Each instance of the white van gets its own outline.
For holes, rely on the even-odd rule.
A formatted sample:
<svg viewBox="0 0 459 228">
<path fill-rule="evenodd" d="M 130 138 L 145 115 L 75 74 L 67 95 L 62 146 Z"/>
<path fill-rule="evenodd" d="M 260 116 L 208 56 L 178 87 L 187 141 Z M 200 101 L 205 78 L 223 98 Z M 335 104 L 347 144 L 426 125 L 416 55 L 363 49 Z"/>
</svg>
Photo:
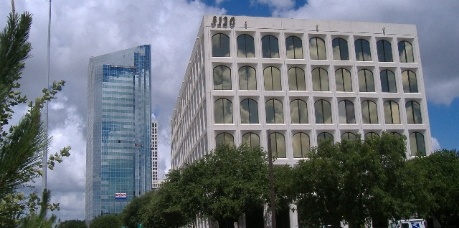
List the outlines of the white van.
<svg viewBox="0 0 459 228">
<path fill-rule="evenodd" d="M 426 224 L 425 220 L 421 219 L 410 219 L 406 220 L 399 220 L 391 225 L 392 228 L 426 228 Z"/>
</svg>

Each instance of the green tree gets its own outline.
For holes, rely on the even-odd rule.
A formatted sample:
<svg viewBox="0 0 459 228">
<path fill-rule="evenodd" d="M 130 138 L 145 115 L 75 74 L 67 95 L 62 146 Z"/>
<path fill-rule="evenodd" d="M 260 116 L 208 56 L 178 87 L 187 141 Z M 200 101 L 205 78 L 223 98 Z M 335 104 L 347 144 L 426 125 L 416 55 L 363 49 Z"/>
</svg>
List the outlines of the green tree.
<svg viewBox="0 0 459 228">
<path fill-rule="evenodd" d="M 122 226 L 122 222 L 119 214 L 109 214 L 107 215 L 102 215 L 97 217 L 92 220 L 90 224 L 90 228 L 117 228 Z"/>
<path fill-rule="evenodd" d="M 294 171 L 294 177 L 296 189 L 298 197 L 297 206 L 298 208 L 299 222 L 302 227 L 318 227 L 324 225 L 330 225 L 333 227 L 340 227 L 340 223 L 343 218 L 338 209 L 339 201 L 341 194 L 340 190 L 341 176 L 341 169 L 339 161 L 337 158 L 339 155 L 339 149 L 330 141 L 323 141 L 318 148 L 313 148 L 308 155 L 308 159 L 299 162 Z"/>
<path fill-rule="evenodd" d="M 442 150 L 434 153 L 429 156 L 416 158 L 409 161 L 410 171 L 414 174 L 418 174 L 414 184 L 417 191 L 427 190 L 428 194 L 420 195 L 418 194 L 414 195 L 414 199 L 417 213 L 424 217 L 431 216 L 437 218 L 441 225 L 445 227 L 459 227 L 459 156 L 457 151 L 453 150 Z"/>
<path fill-rule="evenodd" d="M 138 227 L 139 224 L 143 224 L 145 223 L 144 218 L 144 214 L 148 213 L 147 212 L 147 205 L 151 202 L 153 197 L 155 197 L 156 191 L 151 191 L 141 196 L 134 198 L 123 210 L 122 215 L 121 213 L 121 218 L 123 225 L 130 228 L 134 228 Z M 153 225 L 149 226 L 153 227 Z"/>
<path fill-rule="evenodd" d="M 85 222 L 86 221 L 80 220 L 69 220 L 58 223 L 60 224 L 56 227 L 59 228 L 87 228 Z"/>
<path fill-rule="evenodd" d="M 317 148 L 313 149 L 306 160 L 300 162 L 296 169 L 296 185 L 298 189 L 298 205 L 301 222 L 307 226 L 328 225 L 339 227 L 342 220 L 348 223 L 349 227 L 362 227 L 370 222 L 370 217 L 375 223 L 386 223 L 381 226 L 387 226 L 388 219 L 407 217 L 413 212 L 413 205 L 410 200 L 404 197 L 405 193 L 414 191 L 404 183 L 410 178 L 405 171 L 406 162 L 405 139 L 393 134 L 384 133 L 379 137 L 373 137 L 363 140 L 347 140 L 334 144 L 329 141 L 322 142 Z"/>
<path fill-rule="evenodd" d="M 0 34 L 0 227 L 13 227 L 17 225 L 21 217 L 33 210 L 28 205 L 37 205 L 38 201 L 34 194 L 28 196 L 16 191 L 41 175 L 42 152 L 49 141 L 42 127 L 40 112 L 46 102 L 54 98 L 57 92 L 61 90 L 64 82 L 56 82 L 48 89 L 43 89 L 43 95 L 31 102 L 19 92 L 21 75 L 24 66 L 24 62 L 29 56 L 31 46 L 28 39 L 32 18 L 28 12 L 20 14 L 15 13 L 13 5 L 13 11 L 9 14 L 6 27 Z M 22 118 L 17 125 L 13 125 L 6 129 L 14 113 L 13 108 L 18 105 L 28 103 L 29 109 Z M 48 165 L 51 170 L 56 162 L 61 162 L 63 157 L 69 155 L 69 148 L 65 147 L 60 152 L 51 156 Z"/>
<path fill-rule="evenodd" d="M 202 197 L 202 207 L 199 214 L 219 222 L 220 225 L 231 224 L 235 222 L 247 212 L 257 208 L 265 203 L 263 197 L 268 190 L 267 171 L 267 161 L 265 152 L 261 148 L 249 147 L 243 144 L 239 147 L 235 147 L 223 144 L 216 147 L 215 150 L 205 157 L 202 171 L 206 171 L 204 175 L 199 176 L 191 174 L 199 183 L 203 183 L 202 187 L 206 191 Z"/>
<path fill-rule="evenodd" d="M 180 227 L 185 225 L 194 221 L 195 217 L 194 213 L 192 217 L 186 216 L 194 209 L 185 207 L 183 202 L 185 197 L 183 196 L 184 192 L 180 182 L 181 176 L 181 170 L 171 170 L 168 174 L 166 180 L 159 189 L 153 194 L 151 200 L 144 206 L 146 207 L 141 220 L 146 227 Z"/>
</svg>

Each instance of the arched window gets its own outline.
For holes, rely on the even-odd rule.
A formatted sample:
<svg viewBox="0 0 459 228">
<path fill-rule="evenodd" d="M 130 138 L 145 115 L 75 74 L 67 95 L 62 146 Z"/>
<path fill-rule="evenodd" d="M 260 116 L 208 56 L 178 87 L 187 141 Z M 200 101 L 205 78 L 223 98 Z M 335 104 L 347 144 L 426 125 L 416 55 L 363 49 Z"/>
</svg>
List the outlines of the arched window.
<svg viewBox="0 0 459 228">
<path fill-rule="evenodd" d="M 336 91 L 347 92 L 352 92 L 352 80 L 351 73 L 349 70 L 342 68 L 340 68 L 335 71 L 336 89 Z"/>
<path fill-rule="evenodd" d="M 398 132 L 389 132 L 393 135 L 394 135 L 398 137 L 402 137 L 402 134 Z"/>
<path fill-rule="evenodd" d="M 410 134 L 410 142 L 411 156 L 424 156 L 426 155 L 426 151 L 424 135 L 422 133 L 416 132 L 414 132 Z"/>
<path fill-rule="evenodd" d="M 234 146 L 234 138 L 232 134 L 226 132 L 222 132 L 217 135 L 215 139 L 216 141 L 216 145 L 226 144 L 229 145 Z"/>
<path fill-rule="evenodd" d="M 305 75 L 304 71 L 301 68 L 297 67 L 293 67 L 288 70 L 288 74 L 289 90 L 294 91 L 304 91 L 306 90 Z"/>
<path fill-rule="evenodd" d="M 376 137 L 380 137 L 378 136 L 380 135 L 374 132 L 369 132 L 365 134 L 365 139 Z"/>
<path fill-rule="evenodd" d="M 387 100 L 389 101 L 384 102 L 384 106 L 385 122 L 387 124 L 400 124 L 400 117 L 399 106 L 397 102 L 391 100 Z"/>
<path fill-rule="evenodd" d="M 395 93 L 397 92 L 395 75 L 393 71 L 389 70 L 382 70 L 380 73 L 380 77 L 382 92 Z"/>
<path fill-rule="evenodd" d="M 313 60 L 326 60 L 326 53 L 325 42 L 322 38 L 318 37 L 313 37 L 309 39 L 309 44 L 310 58 Z"/>
<path fill-rule="evenodd" d="M 373 75 L 372 71 L 371 71 L 367 69 L 362 69 L 358 71 L 359 85 L 359 91 L 362 92 L 375 92 L 374 78 Z"/>
<path fill-rule="evenodd" d="M 326 100 L 321 99 L 321 100 L 316 101 L 314 105 L 315 111 L 315 113 L 316 123 L 325 124 L 331 124 L 332 122 L 332 118 L 331 107 L 330 102 L 329 102 Z"/>
<path fill-rule="evenodd" d="M 214 102 L 214 113 L 215 123 L 223 123 L 227 124 L 233 122 L 232 107 L 232 102 L 228 99 L 224 98 L 220 98 Z"/>
<path fill-rule="evenodd" d="M 242 90 L 256 90 L 257 88 L 256 72 L 254 68 L 249 66 L 243 66 L 238 70 L 239 76 L 239 89 Z"/>
<path fill-rule="evenodd" d="M 378 124 L 378 117 L 377 110 L 377 106 L 375 102 L 370 100 L 366 100 L 362 102 L 362 115 L 363 123 L 366 124 Z"/>
<path fill-rule="evenodd" d="M 278 40 L 275 36 L 271 35 L 266 35 L 262 37 L 262 46 L 263 58 L 279 58 L 279 51 Z"/>
<path fill-rule="evenodd" d="M 227 35 L 220 33 L 218 33 L 212 36 L 212 56 L 215 57 L 230 57 L 229 38 Z"/>
<path fill-rule="evenodd" d="M 246 132 L 242 137 L 242 142 L 250 147 L 259 147 L 260 145 L 260 139 L 258 134 L 251 132 Z"/>
<path fill-rule="evenodd" d="M 246 34 L 242 34 L 237 37 L 238 55 L 238 57 L 245 58 L 250 58 L 255 57 L 254 38 L 250 35 Z"/>
<path fill-rule="evenodd" d="M 322 132 L 317 135 L 317 141 L 319 145 L 322 141 L 326 140 L 329 140 L 332 144 L 334 140 L 334 139 L 333 135 L 327 132 Z"/>
<path fill-rule="evenodd" d="M 274 156 L 278 158 L 286 158 L 286 153 L 285 138 L 283 134 L 276 132 L 272 132 L 274 133 L 271 133 L 269 137 L 270 137 L 271 150 L 273 155 Z"/>
<path fill-rule="evenodd" d="M 264 82 L 265 90 L 270 91 L 278 91 L 282 90 L 281 81 L 281 76 L 280 71 L 278 68 L 270 66 L 270 67 L 265 68 L 263 74 L 264 72 Z"/>
<path fill-rule="evenodd" d="M 290 110 L 291 122 L 295 124 L 309 123 L 308 122 L 308 115 L 307 104 L 305 101 L 298 99 L 296 99 L 290 102 Z"/>
<path fill-rule="evenodd" d="M 359 61 L 370 61 L 372 60 L 371 56 L 370 45 L 368 41 L 364 39 L 358 39 L 354 41 L 355 46 L 356 60 Z"/>
<path fill-rule="evenodd" d="M 404 92 L 407 93 L 418 93 L 418 88 L 417 77 L 415 73 L 413 71 L 409 70 L 406 70 L 402 72 L 402 77 Z"/>
<path fill-rule="evenodd" d="M 338 103 L 339 115 L 339 119 L 340 123 L 347 124 L 351 124 L 356 123 L 355 116 L 355 111 L 353 102 L 352 102 L 348 100 L 343 100 Z"/>
<path fill-rule="evenodd" d="M 302 40 L 298 37 L 294 36 L 290 36 L 286 38 L 286 48 L 287 58 L 292 59 L 302 59 L 303 57 L 303 53 Z"/>
<path fill-rule="evenodd" d="M 408 101 L 405 106 L 406 107 L 407 121 L 408 124 L 422 124 L 422 119 L 421 108 L 419 103 L 415 101 Z"/>
<path fill-rule="evenodd" d="M 241 123 L 251 123 L 249 124 L 259 123 L 258 114 L 258 104 L 255 100 L 248 98 L 243 100 L 242 100 L 240 104 L 240 113 Z"/>
<path fill-rule="evenodd" d="M 328 72 L 324 69 L 319 67 L 313 69 L 312 72 L 313 90 L 316 91 L 329 91 L 329 85 Z"/>
<path fill-rule="evenodd" d="M 332 42 L 333 50 L 333 54 L 334 60 L 349 60 L 349 56 L 348 45 L 346 40 L 342 38 L 334 38 Z"/>
<path fill-rule="evenodd" d="M 342 142 L 344 140 L 353 140 L 357 139 L 357 135 L 351 132 L 346 132 L 341 135 L 341 138 Z"/>
<path fill-rule="evenodd" d="M 266 123 L 283 123 L 283 106 L 282 102 L 276 99 L 271 99 L 267 101 L 266 101 L 265 105 L 266 113 Z"/>
<path fill-rule="evenodd" d="M 231 90 L 232 88 L 231 76 L 231 72 L 230 68 L 226 66 L 220 65 L 221 66 L 216 66 L 213 70 L 213 76 L 214 86 L 214 90 Z"/>
<path fill-rule="evenodd" d="M 299 132 L 294 134 L 292 140 L 293 152 L 293 156 L 296 158 L 301 158 L 305 157 L 307 153 L 310 149 L 310 140 L 309 136 L 305 133 L 301 132 Z"/>
<path fill-rule="evenodd" d="M 414 62 L 414 57 L 412 44 L 410 42 L 406 41 L 400 41 L 398 44 L 398 48 L 400 60 L 400 62 L 406 63 L 410 63 Z"/>
<path fill-rule="evenodd" d="M 392 51 L 391 44 L 389 41 L 385 40 L 378 40 L 377 43 L 378 58 L 379 62 L 393 62 Z"/>
</svg>

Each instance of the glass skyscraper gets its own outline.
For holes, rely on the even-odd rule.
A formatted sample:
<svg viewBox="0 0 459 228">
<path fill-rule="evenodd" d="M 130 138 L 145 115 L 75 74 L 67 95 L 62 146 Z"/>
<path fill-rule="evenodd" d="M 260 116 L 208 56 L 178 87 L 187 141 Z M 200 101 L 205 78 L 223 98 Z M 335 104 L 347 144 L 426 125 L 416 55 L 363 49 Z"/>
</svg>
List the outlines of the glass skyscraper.
<svg viewBox="0 0 459 228">
<path fill-rule="evenodd" d="M 120 213 L 127 204 L 135 197 L 143 194 L 152 189 L 151 152 L 151 142 L 150 138 L 151 126 L 151 60 L 150 45 L 145 45 L 91 58 L 89 62 L 88 95 L 88 111 L 86 169 L 85 214 L 87 222 L 100 215 Z"/>
</svg>

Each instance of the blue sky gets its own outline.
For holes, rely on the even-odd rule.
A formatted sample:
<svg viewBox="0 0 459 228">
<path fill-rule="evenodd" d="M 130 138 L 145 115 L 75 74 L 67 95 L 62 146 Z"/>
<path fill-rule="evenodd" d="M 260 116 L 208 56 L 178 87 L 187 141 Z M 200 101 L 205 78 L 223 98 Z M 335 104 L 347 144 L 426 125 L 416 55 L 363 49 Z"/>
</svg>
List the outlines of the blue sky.
<svg viewBox="0 0 459 228">
<path fill-rule="evenodd" d="M 53 152 L 65 146 L 72 146 L 71 157 L 55 168 L 49 175 L 49 186 L 53 193 L 53 201 L 61 203 L 61 209 L 57 214 L 62 220 L 71 219 L 84 219 L 85 162 L 86 148 L 87 71 L 89 58 L 144 44 L 152 44 L 153 94 L 152 106 L 159 123 L 159 172 L 162 176 L 170 168 L 170 119 L 198 30 L 203 15 L 235 15 L 277 17 L 328 20 L 337 20 L 413 24 L 417 26 L 432 136 L 442 149 L 459 149 L 459 53 L 459 28 L 457 24 L 459 0 L 443 0 L 439 1 L 425 0 L 324 0 L 237 0 L 138 0 L 134 1 L 118 0 L 96 0 L 62 1 L 54 0 L 52 11 L 51 54 L 51 80 L 66 80 L 67 84 L 56 100 L 50 104 L 50 134 L 53 138 L 51 148 Z M 30 11 L 33 15 L 33 21 L 30 38 L 33 48 L 23 73 L 22 87 L 24 94 L 32 98 L 37 96 L 46 85 L 46 49 L 49 0 L 16 0 L 16 12 Z M 0 0 L 0 24 L 2 29 L 10 9 L 11 0 Z M 24 108 L 16 113 L 24 113 Z"/>
</svg>

